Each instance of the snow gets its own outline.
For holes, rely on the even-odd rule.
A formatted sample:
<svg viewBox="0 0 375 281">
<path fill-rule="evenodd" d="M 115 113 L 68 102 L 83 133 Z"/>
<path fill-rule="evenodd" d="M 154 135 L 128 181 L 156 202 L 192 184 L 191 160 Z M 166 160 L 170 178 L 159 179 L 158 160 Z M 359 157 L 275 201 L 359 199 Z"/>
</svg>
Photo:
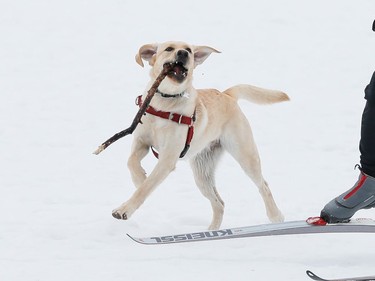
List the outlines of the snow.
<svg viewBox="0 0 375 281">
<path fill-rule="evenodd" d="M 99 144 L 115 133 L 129 126 L 137 110 L 133 99 L 144 90 L 148 77 L 148 67 L 141 68 L 134 62 L 134 55 L 142 44 L 172 40 L 212 46 L 223 52 L 212 56 L 196 69 L 194 83 L 197 88 L 214 87 L 223 90 L 235 84 L 246 83 L 287 92 L 292 102 L 263 107 L 241 101 L 241 106 L 251 122 L 262 161 L 264 174 L 287 220 L 299 220 L 318 214 L 326 202 L 353 185 L 359 172 L 352 169 L 359 161 L 358 146 L 361 114 L 364 106 L 363 91 L 374 70 L 375 35 L 371 30 L 375 7 L 374 0 L 352 1 L 348 0 L 314 1 L 286 0 L 252 1 L 197 1 L 179 2 L 168 0 L 153 1 L 43 0 L 0 0 L 0 249 L 0 280 L 8 281 L 159 280 L 303 280 L 306 268 L 322 276 L 333 277 L 374 274 L 373 234 L 336 234 L 272 237 L 158 246 L 138 245 L 126 237 L 126 233 L 142 236 L 198 231 L 206 229 L 211 220 L 211 208 L 196 188 L 188 164 L 182 161 L 171 175 L 151 196 L 128 222 L 112 219 L 111 210 L 127 199 L 134 190 L 126 164 L 132 137 L 125 137 L 98 156 L 92 154 Z M 218 189 L 227 205 L 222 228 L 268 223 L 260 197 L 256 189 L 232 158 L 225 155 L 218 170 Z M 150 154 L 143 164 L 149 172 L 156 161 Z M 359 212 L 356 216 L 375 217 L 373 209 Z"/>
</svg>

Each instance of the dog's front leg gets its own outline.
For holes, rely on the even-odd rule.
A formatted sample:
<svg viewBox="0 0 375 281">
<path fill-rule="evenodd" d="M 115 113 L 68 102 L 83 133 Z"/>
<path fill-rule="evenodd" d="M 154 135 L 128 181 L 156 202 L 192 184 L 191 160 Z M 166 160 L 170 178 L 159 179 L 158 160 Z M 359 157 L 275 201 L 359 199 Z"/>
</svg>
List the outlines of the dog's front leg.
<svg viewBox="0 0 375 281">
<path fill-rule="evenodd" d="M 141 164 L 141 160 L 146 156 L 149 150 L 149 146 L 138 139 L 134 139 L 132 146 L 131 154 L 129 158 L 127 163 L 129 171 L 130 171 L 132 180 L 134 184 L 137 188 L 145 181 L 146 177 L 146 173 Z"/>
<path fill-rule="evenodd" d="M 129 200 L 124 203 L 119 207 L 112 212 L 113 217 L 124 220 L 129 219 L 132 214 L 139 208 L 146 199 L 159 184 L 168 176 L 171 171 L 173 171 L 178 160 L 179 154 L 174 153 L 172 154 L 165 151 L 160 153 L 159 161 L 151 173 L 137 189 L 133 194 Z"/>
</svg>

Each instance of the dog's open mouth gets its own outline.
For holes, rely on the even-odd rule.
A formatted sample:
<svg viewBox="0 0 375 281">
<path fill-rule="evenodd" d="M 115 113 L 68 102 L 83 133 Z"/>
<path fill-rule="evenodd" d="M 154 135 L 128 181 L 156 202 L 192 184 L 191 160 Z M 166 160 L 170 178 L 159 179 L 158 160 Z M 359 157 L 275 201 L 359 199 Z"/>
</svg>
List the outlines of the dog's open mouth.
<svg viewBox="0 0 375 281">
<path fill-rule="evenodd" d="M 188 73 L 188 69 L 185 68 L 182 62 L 177 62 L 179 61 L 173 63 L 169 63 L 173 66 L 171 71 L 168 73 L 168 77 L 175 80 L 179 82 L 183 82 L 185 78 L 186 78 Z"/>
</svg>

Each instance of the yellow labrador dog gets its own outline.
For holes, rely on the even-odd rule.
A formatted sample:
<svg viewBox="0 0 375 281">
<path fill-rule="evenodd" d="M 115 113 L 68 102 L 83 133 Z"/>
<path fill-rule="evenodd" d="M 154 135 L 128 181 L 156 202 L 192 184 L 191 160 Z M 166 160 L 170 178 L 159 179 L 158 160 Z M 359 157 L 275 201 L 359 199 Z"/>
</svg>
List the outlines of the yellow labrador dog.
<svg viewBox="0 0 375 281">
<path fill-rule="evenodd" d="M 249 123 L 237 103 L 240 98 L 259 104 L 270 104 L 289 100 L 288 96 L 280 91 L 264 89 L 248 85 L 238 85 L 221 92 L 214 89 L 195 89 L 192 84 L 193 71 L 196 66 L 204 62 L 211 53 L 220 53 L 209 46 L 195 46 L 182 42 L 173 42 L 158 44 L 148 44 L 141 47 L 136 57 L 136 62 L 143 67 L 143 61 L 148 62 L 151 67 L 150 75 L 151 79 L 148 90 L 167 62 L 173 65 L 173 69 L 161 83 L 150 104 L 149 109 L 134 133 L 134 139 L 128 165 L 133 182 L 137 188 L 131 198 L 113 211 L 112 215 L 118 219 L 128 219 L 142 204 L 151 193 L 175 168 L 176 164 L 180 157 L 189 159 L 196 183 L 203 195 L 210 201 L 213 211 L 213 215 L 209 230 L 218 229 L 222 221 L 224 210 L 224 203 L 217 192 L 214 174 L 220 155 L 225 151 L 230 153 L 258 188 L 263 199 L 269 219 L 273 222 L 283 222 L 283 216 L 275 203 L 270 190 L 262 175 L 260 161 Z M 148 153 L 151 148 L 158 151 L 158 161 L 155 167 L 148 177 L 141 165 L 141 161 Z M 138 98 L 140 105 L 147 94 L 146 91 L 143 96 Z"/>
</svg>

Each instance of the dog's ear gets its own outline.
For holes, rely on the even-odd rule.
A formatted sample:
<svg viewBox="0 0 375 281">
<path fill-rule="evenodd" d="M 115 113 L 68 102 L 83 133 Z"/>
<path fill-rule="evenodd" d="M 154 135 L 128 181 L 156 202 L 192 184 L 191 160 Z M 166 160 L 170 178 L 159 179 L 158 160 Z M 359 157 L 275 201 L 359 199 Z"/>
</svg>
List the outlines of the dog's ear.
<svg viewBox="0 0 375 281">
<path fill-rule="evenodd" d="M 210 54 L 214 52 L 217 53 L 221 53 L 221 52 L 211 47 L 205 46 L 195 46 L 194 49 L 194 59 L 195 67 L 200 64 L 201 64 L 207 59 Z"/>
<path fill-rule="evenodd" d="M 154 64 L 154 55 L 156 54 L 158 46 L 158 44 L 146 44 L 141 47 L 135 57 L 136 62 L 141 66 L 144 67 L 143 60 L 148 61 L 151 66 Z"/>
</svg>

